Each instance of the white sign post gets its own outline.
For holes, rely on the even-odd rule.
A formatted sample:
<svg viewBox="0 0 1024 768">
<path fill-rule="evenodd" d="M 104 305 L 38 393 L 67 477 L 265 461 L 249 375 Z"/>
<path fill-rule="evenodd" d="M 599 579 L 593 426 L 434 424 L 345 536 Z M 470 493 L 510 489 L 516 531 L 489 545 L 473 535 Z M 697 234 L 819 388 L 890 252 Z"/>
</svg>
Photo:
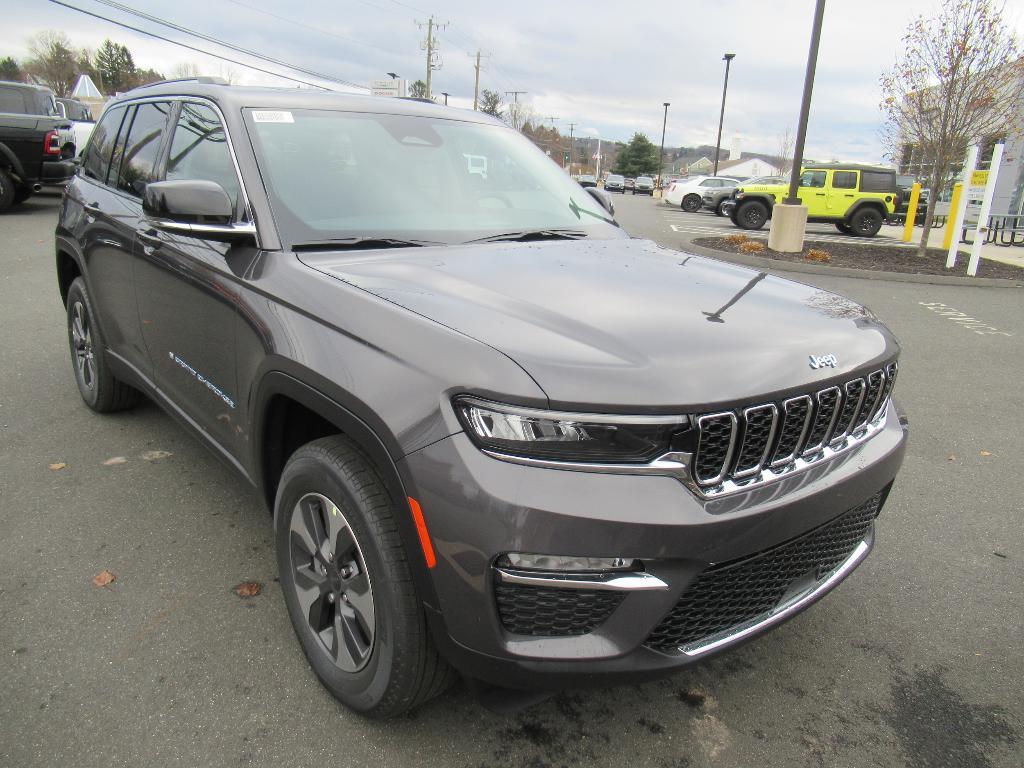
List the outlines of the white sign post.
<svg viewBox="0 0 1024 768">
<path fill-rule="evenodd" d="M 959 233 L 962 227 L 968 200 L 970 196 L 970 184 L 977 162 L 979 149 L 977 145 L 969 147 L 962 175 L 962 193 L 956 210 L 950 212 L 953 217 L 952 226 L 953 238 L 947 256 L 946 269 L 956 267 L 959 243 Z"/>
<path fill-rule="evenodd" d="M 988 219 L 994 194 L 995 185 L 1003 151 L 1004 144 L 996 144 L 994 147 L 977 224 L 975 231 L 967 273 L 971 276 L 976 276 L 981 254 L 981 250 L 988 228 Z"/>
</svg>

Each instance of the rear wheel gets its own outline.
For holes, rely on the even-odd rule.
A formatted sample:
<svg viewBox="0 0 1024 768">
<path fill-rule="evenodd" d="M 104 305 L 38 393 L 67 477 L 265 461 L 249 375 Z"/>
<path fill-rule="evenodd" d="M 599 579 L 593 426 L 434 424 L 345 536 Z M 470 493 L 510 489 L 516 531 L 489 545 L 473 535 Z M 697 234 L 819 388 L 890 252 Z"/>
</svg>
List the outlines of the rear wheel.
<svg viewBox="0 0 1024 768">
<path fill-rule="evenodd" d="M 724 199 L 718 203 L 715 207 L 714 212 L 716 216 L 723 217 L 725 214 L 723 208 L 726 202 Z"/>
<path fill-rule="evenodd" d="M 392 499 L 370 460 L 347 437 L 332 436 L 309 443 L 293 453 L 282 474 L 275 504 L 275 533 L 280 582 L 292 624 L 307 659 L 323 686 L 344 704 L 370 717 L 390 717 L 402 714 L 444 691 L 454 679 L 454 672 L 436 652 L 411 578 L 410 565 L 400 538 L 396 516 L 406 512 L 403 504 Z"/>
<path fill-rule="evenodd" d="M 15 192 L 12 204 L 17 205 L 25 201 L 33 195 L 33 191 L 31 187 L 21 187 Z"/>
<path fill-rule="evenodd" d="M 755 200 L 752 200 L 741 203 L 735 210 L 734 221 L 740 228 L 751 230 L 758 230 L 762 228 L 767 220 L 768 216 L 768 209 L 764 203 Z"/>
<path fill-rule="evenodd" d="M 67 323 L 71 355 L 77 384 L 83 400 L 91 410 L 102 413 L 114 412 L 130 408 L 139 402 L 140 392 L 113 376 L 104 357 L 105 345 L 101 331 L 95 321 L 95 314 L 82 277 L 78 277 L 70 285 L 67 300 Z"/>
<path fill-rule="evenodd" d="M 864 208 L 854 214 L 850 219 L 849 225 L 854 235 L 865 237 L 872 237 L 876 235 L 882 226 L 883 218 L 880 212 L 873 208 Z"/>
<path fill-rule="evenodd" d="M 681 207 L 684 211 L 691 212 L 695 212 L 699 210 L 702 205 L 702 197 L 695 194 L 691 194 L 684 197 L 681 203 Z"/>
<path fill-rule="evenodd" d="M 13 179 L 6 170 L 0 168 L 0 213 L 4 212 L 14 203 L 15 195 L 15 187 Z"/>
</svg>

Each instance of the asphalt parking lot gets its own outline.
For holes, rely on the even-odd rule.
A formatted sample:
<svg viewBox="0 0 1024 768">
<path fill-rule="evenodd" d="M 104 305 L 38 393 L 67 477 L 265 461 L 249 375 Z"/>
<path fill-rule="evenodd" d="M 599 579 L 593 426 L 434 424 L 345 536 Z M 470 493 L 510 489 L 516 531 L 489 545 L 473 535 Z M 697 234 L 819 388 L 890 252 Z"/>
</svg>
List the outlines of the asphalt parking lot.
<svg viewBox="0 0 1024 768">
<path fill-rule="evenodd" d="M 296 644 L 276 582 L 269 517 L 257 496 L 151 403 L 112 418 L 94 415 L 81 404 L 72 375 L 53 265 L 52 241 L 58 198 L 38 197 L 0 219 L 0 438 L 0 766 L 232 765 L 459 766 L 654 766 L 658 768 L 805 766 L 1019 767 L 1024 761 L 1024 524 L 1024 428 L 1024 290 L 801 275 L 797 277 L 864 302 L 889 324 L 904 345 L 897 395 L 913 429 L 905 465 L 878 525 L 876 549 L 856 574 L 813 609 L 759 640 L 671 679 L 641 686 L 567 693 L 512 716 L 488 713 L 460 686 L 405 719 L 388 723 L 369 722 L 343 709 L 318 685 Z M 699 229 L 729 224 L 709 214 L 683 214 L 646 197 L 615 196 L 618 220 L 631 232 L 682 249 Z M 231 588 L 247 580 L 263 583 L 262 594 L 242 601 Z M 117 577 L 108 587 L 94 587 L 91 578 L 106 568 Z"/>
</svg>

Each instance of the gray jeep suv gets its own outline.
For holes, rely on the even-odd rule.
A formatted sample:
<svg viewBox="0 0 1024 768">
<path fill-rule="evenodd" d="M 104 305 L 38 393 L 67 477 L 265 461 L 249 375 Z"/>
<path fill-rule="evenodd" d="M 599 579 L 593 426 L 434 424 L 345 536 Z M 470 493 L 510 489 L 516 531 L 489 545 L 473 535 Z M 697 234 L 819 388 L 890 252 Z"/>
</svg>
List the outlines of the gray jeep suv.
<svg viewBox="0 0 1024 768">
<path fill-rule="evenodd" d="M 872 546 L 875 521 L 901 463 L 906 433 L 891 401 L 898 347 L 888 330 L 862 307 L 824 291 L 627 237 L 603 206 L 517 132 L 484 114 L 407 100 L 181 81 L 135 89 L 107 105 L 63 200 L 56 235 L 57 274 L 76 381 L 86 405 L 99 413 L 128 408 L 145 393 L 262 493 L 273 518 L 281 587 L 300 646 L 322 683 L 345 704 L 370 716 L 396 716 L 444 690 L 458 673 L 499 700 L 524 691 L 637 682 L 678 670 L 772 628 L 824 595 L 860 563 Z M 487 158 L 486 176 L 466 159 Z M 389 179 L 408 181 L 399 196 Z"/>
</svg>

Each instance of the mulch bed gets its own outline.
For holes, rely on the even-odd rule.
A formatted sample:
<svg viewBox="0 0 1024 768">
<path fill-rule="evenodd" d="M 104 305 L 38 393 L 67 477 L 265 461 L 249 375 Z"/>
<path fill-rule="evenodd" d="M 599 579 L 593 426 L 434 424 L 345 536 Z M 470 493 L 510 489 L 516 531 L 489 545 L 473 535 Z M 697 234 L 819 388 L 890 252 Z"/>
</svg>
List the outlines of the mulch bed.
<svg viewBox="0 0 1024 768">
<path fill-rule="evenodd" d="M 807 242 L 801 254 L 779 252 L 767 249 L 761 252 L 745 253 L 741 248 L 742 243 L 730 242 L 726 237 L 707 237 L 692 240 L 695 245 L 729 253 L 745 254 L 773 260 L 878 271 L 914 274 L 967 276 L 968 252 L 961 251 L 955 269 L 945 269 L 947 252 L 939 248 L 928 248 L 926 257 L 918 257 L 915 249 L 897 246 L 869 245 L 854 242 Z M 982 258 L 977 273 L 978 277 L 1024 280 L 1024 268 Z M 806 258 L 811 249 L 818 251 L 826 251 L 831 257 L 826 263 Z M 758 238 L 751 238 L 750 242 L 765 242 Z"/>
</svg>

